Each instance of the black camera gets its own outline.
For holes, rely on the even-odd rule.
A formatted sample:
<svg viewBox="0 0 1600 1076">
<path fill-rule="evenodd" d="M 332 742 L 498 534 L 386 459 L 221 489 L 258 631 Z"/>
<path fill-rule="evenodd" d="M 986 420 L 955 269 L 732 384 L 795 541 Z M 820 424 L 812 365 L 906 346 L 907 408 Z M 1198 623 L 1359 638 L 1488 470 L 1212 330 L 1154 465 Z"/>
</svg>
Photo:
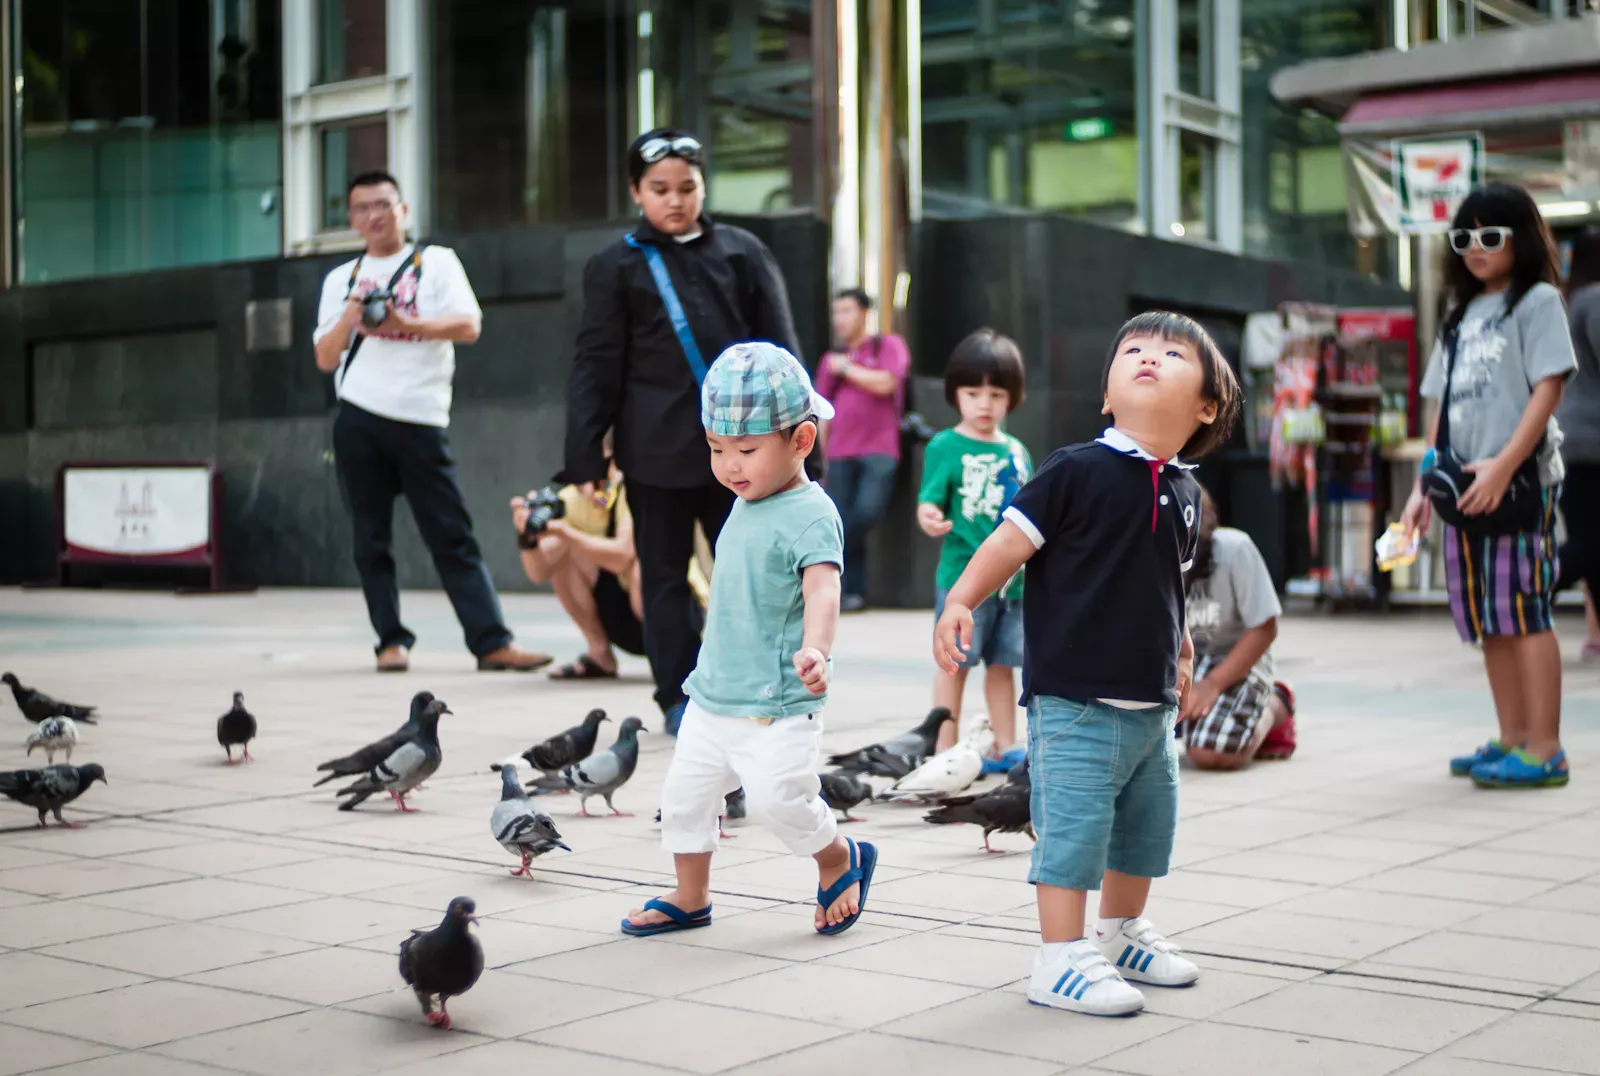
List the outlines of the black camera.
<svg viewBox="0 0 1600 1076">
<path fill-rule="evenodd" d="M 928 442 L 935 436 L 936 432 L 918 412 L 910 412 L 904 416 L 901 422 L 901 430 L 902 434 L 916 441 Z"/>
<path fill-rule="evenodd" d="M 523 499 L 523 503 L 530 511 L 520 535 L 520 543 L 523 548 L 533 548 L 552 520 L 563 518 L 566 514 L 566 504 L 552 486 L 546 486 L 536 491 L 529 497 Z"/>
<path fill-rule="evenodd" d="M 389 317 L 388 303 L 393 299 L 393 293 L 385 288 L 380 288 L 368 294 L 363 301 L 362 312 L 362 322 L 368 329 L 376 329 Z"/>
</svg>

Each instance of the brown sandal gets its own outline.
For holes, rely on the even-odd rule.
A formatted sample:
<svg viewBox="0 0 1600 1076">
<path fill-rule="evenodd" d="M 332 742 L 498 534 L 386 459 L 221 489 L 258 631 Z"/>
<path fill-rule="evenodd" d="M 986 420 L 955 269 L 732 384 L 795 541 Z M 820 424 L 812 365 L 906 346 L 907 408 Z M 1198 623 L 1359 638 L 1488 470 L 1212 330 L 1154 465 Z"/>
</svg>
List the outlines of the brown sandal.
<svg viewBox="0 0 1600 1076">
<path fill-rule="evenodd" d="M 617 671 L 607 671 L 586 654 L 570 662 L 553 669 L 548 675 L 551 680 L 578 680 L 615 679 L 618 675 Z"/>
</svg>

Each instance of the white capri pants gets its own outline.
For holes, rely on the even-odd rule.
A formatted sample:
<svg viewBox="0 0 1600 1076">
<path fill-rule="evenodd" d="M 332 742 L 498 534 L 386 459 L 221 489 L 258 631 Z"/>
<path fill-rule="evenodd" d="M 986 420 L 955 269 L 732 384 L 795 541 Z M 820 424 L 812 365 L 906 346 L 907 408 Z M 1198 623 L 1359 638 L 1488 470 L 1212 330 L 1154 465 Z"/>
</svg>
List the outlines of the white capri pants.
<svg viewBox="0 0 1600 1076">
<path fill-rule="evenodd" d="M 821 760 L 822 717 L 820 713 L 767 720 L 709 714 L 692 701 L 688 702 L 662 792 L 661 829 L 663 850 L 677 855 L 715 852 L 726 795 L 743 786 L 748 817 L 768 828 L 796 854 L 813 855 L 830 845 L 838 832 L 834 815 L 821 798 L 817 770 Z"/>
</svg>

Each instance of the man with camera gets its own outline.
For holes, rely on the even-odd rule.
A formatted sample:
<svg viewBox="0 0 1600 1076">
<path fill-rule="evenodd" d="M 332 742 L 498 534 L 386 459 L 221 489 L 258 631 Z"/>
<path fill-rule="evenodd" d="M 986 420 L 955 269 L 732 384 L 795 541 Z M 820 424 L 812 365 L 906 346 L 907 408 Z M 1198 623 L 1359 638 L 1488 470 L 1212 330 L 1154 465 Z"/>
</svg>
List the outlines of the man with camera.
<svg viewBox="0 0 1600 1076">
<path fill-rule="evenodd" d="M 548 665 L 552 658 L 516 648 L 473 533 L 446 432 L 452 398 L 455 344 L 477 341 L 482 313 L 461 263 L 450 248 L 405 241 L 406 208 L 393 175 L 376 171 L 354 177 L 346 190 L 350 223 L 366 243 L 362 255 L 333 269 L 324 279 L 314 340 L 317 368 L 334 376 L 339 407 L 332 434 L 337 469 L 351 516 L 354 555 L 371 621 L 377 634 L 377 667 L 380 672 L 405 672 L 416 637 L 401 623 L 391 537 L 395 498 L 404 494 L 481 671 L 530 671 Z"/>
</svg>

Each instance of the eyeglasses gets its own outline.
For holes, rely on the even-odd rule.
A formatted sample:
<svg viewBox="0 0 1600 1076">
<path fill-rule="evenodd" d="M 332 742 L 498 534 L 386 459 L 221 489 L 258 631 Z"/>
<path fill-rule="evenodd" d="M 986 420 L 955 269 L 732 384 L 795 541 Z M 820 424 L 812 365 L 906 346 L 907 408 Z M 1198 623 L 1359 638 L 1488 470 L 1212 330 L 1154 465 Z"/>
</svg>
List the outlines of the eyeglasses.
<svg viewBox="0 0 1600 1076">
<path fill-rule="evenodd" d="M 693 165 L 698 165 L 702 163 L 703 147 L 698 140 L 690 136 L 681 136 L 673 139 L 661 138 L 653 138 L 645 142 L 640 148 L 640 157 L 646 165 L 654 164 L 668 156 L 676 156 Z"/>
<path fill-rule="evenodd" d="M 353 218 L 365 218 L 377 215 L 393 213 L 397 207 L 395 203 L 387 199 L 374 202 L 367 202 L 351 204 L 349 212 Z"/>
<path fill-rule="evenodd" d="M 1472 229 L 1452 229 L 1448 234 L 1452 250 L 1459 255 L 1466 255 L 1475 244 L 1480 250 L 1489 253 L 1496 253 L 1505 248 L 1513 233 L 1513 228 L 1502 226 L 1491 226 Z"/>
</svg>

